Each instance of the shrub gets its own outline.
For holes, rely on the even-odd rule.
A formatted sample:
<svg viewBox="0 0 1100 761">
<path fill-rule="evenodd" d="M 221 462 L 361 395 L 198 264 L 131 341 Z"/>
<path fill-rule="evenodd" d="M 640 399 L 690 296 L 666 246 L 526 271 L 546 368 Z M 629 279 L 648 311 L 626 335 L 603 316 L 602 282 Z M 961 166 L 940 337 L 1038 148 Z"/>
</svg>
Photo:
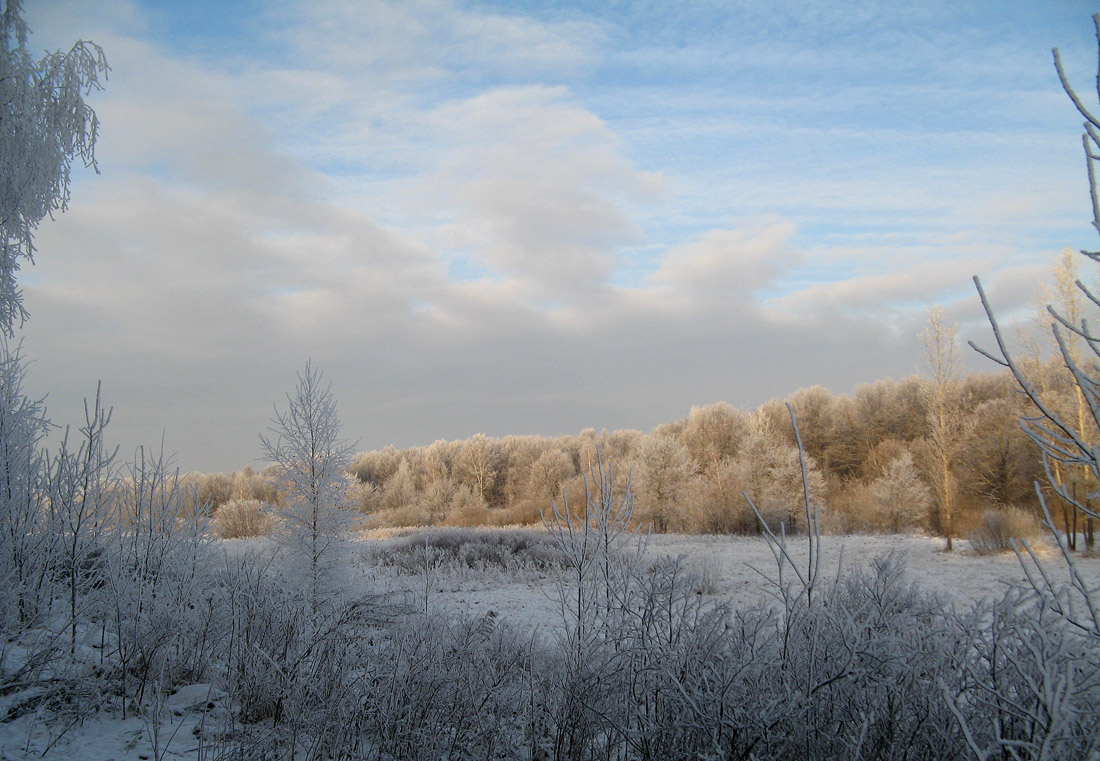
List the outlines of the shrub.
<svg viewBox="0 0 1100 761">
<path fill-rule="evenodd" d="M 855 482 L 839 488 L 829 501 L 830 510 L 822 515 L 822 528 L 825 533 L 841 535 L 870 533 L 875 528 L 877 504 L 870 488 L 866 483 Z"/>
<path fill-rule="evenodd" d="M 485 510 L 479 525 L 494 526 L 524 526 L 537 525 L 541 523 L 543 510 L 546 506 L 537 504 L 529 500 L 523 500 L 507 507 Z"/>
<path fill-rule="evenodd" d="M 1040 534 L 1040 524 L 1034 515 L 1015 507 L 985 510 L 978 524 L 968 535 L 972 549 L 979 554 L 992 554 L 1013 551 L 1012 541 L 1016 539 L 1034 539 Z"/>
<path fill-rule="evenodd" d="M 387 542 L 373 553 L 372 561 L 381 565 L 397 567 L 410 572 L 421 572 L 428 563 L 454 569 L 465 568 L 480 570 L 494 568 L 515 570 L 522 569 L 545 570 L 563 566 L 564 558 L 547 533 L 531 530 L 504 530 L 449 528 L 425 530 Z"/>
<path fill-rule="evenodd" d="M 721 590 L 722 566 L 721 561 L 713 556 L 705 555 L 688 562 L 687 569 L 692 580 L 692 587 L 696 594 L 717 595 Z"/>
<path fill-rule="evenodd" d="M 219 535 L 224 539 L 233 539 L 271 535 L 275 524 L 273 516 L 265 509 L 265 504 L 255 499 L 236 499 L 223 504 L 214 516 L 214 523 Z"/>
<path fill-rule="evenodd" d="M 431 517 L 428 512 L 418 505 L 414 504 L 409 504 L 404 506 L 376 511 L 370 515 L 368 524 L 370 528 L 389 528 L 419 526 L 430 525 Z"/>
<path fill-rule="evenodd" d="M 760 532 L 759 521 L 743 498 L 738 494 L 735 500 L 707 501 L 698 508 L 695 515 L 695 530 L 702 533 L 713 534 L 756 534 Z"/>
<path fill-rule="evenodd" d="M 474 527 L 488 524 L 488 509 L 482 504 L 453 508 L 448 514 L 446 519 L 445 524 L 449 526 L 462 527 Z"/>
</svg>

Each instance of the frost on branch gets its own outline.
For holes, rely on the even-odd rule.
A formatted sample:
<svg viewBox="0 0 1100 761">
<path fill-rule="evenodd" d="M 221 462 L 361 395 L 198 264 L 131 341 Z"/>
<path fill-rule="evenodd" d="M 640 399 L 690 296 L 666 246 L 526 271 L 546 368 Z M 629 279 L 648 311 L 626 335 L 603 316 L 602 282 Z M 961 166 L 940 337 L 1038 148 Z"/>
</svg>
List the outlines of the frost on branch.
<svg viewBox="0 0 1100 761">
<path fill-rule="evenodd" d="M 54 51 L 37 60 L 27 50 L 28 28 L 21 16 L 21 0 L 7 0 L 0 16 L 0 36 L 4 48 L 0 58 L 0 182 L 0 331 L 10 335 L 16 324 L 27 317 L 16 278 L 22 258 L 33 262 L 33 232 L 46 216 L 66 209 L 69 196 L 70 164 L 76 156 L 87 166 L 95 167 L 94 150 L 99 124 L 96 114 L 83 100 L 92 90 L 101 89 L 100 77 L 106 78 L 108 67 L 102 48 L 91 42 L 80 40 L 67 52 Z"/>
<path fill-rule="evenodd" d="M 279 536 L 289 555 L 288 561 L 304 574 L 306 590 L 315 610 L 331 585 L 331 577 L 341 556 L 355 513 L 346 506 L 347 472 L 353 445 L 340 436 L 341 427 L 336 408 L 336 401 L 329 386 L 322 383 L 322 374 L 307 362 L 304 372 L 298 375 L 298 384 L 293 396 L 288 393 L 286 410 L 276 409 L 269 431 L 275 438 L 261 434 L 260 438 L 266 459 L 275 464 L 281 489 L 285 494 Z"/>
</svg>

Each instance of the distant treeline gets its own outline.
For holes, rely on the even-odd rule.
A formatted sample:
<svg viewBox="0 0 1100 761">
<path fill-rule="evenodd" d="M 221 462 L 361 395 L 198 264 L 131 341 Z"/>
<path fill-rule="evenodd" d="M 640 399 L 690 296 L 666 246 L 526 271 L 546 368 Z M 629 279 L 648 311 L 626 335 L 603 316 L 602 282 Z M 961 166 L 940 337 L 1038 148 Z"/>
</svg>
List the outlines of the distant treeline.
<svg viewBox="0 0 1100 761">
<path fill-rule="evenodd" d="M 766 519 L 796 532 L 802 528 L 802 487 L 797 448 L 785 401 L 795 409 L 807 458 L 811 494 L 822 508 L 824 528 L 838 532 L 927 530 L 941 535 L 943 490 L 951 490 L 957 533 L 964 535 L 986 511 L 1010 507 L 1038 512 L 1034 483 L 1044 477 L 1037 449 L 1020 428 L 1018 420 L 1031 412 L 1007 374 L 973 374 L 959 378 L 950 389 L 951 441 L 937 440 L 931 413 L 936 390 L 930 380 L 916 376 L 861 385 L 850 395 L 837 395 L 817 385 L 768 402 L 750 413 L 722 402 L 693 408 L 687 416 L 651 430 L 581 431 L 578 435 L 475 437 L 400 450 L 390 447 L 357 455 L 350 468 L 348 500 L 376 526 L 534 524 L 556 499 L 584 505 L 585 477 L 599 458 L 614 465 L 621 485 L 629 482 L 636 499 L 636 517 L 659 531 L 737 533 L 758 532 L 759 523 L 742 494 L 748 494 Z M 232 501 L 280 502 L 277 485 L 263 473 L 248 469 L 233 474 L 189 475 L 199 498 L 217 509 Z M 1033 363 L 1051 404 L 1072 411 L 1073 388 L 1058 365 Z M 940 446 L 950 449 L 951 470 L 946 486 L 938 468 Z M 1096 488 L 1082 481 L 1082 493 Z"/>
</svg>

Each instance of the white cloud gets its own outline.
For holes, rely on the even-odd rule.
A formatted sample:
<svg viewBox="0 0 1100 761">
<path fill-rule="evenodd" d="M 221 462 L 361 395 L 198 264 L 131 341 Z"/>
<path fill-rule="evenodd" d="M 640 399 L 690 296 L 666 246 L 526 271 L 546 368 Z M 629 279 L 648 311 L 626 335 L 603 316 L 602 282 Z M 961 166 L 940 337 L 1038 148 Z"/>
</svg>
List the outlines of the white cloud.
<svg viewBox="0 0 1100 761">
<path fill-rule="evenodd" d="M 666 254 L 659 268 L 651 278 L 657 288 L 694 303 L 703 302 L 708 304 L 725 300 L 752 298 L 753 294 L 773 284 L 777 275 L 794 264 L 798 257 L 788 244 L 796 228 L 788 221 L 762 222 L 743 229 L 709 231 L 696 242 L 671 249 Z"/>
<path fill-rule="evenodd" d="M 473 69 L 498 75 L 558 74 L 592 63 L 596 47 L 603 42 L 604 33 L 598 24 L 581 21 L 541 22 L 527 15 L 468 10 L 449 0 L 377 1 L 368 3 L 349 3 L 338 0 L 320 0 L 306 4 L 289 2 L 267 9 L 268 17 L 282 27 L 282 35 L 293 43 L 303 59 L 343 69 L 358 69 L 375 76 L 404 79 L 438 78 L 450 76 L 452 71 Z"/>
<path fill-rule="evenodd" d="M 425 211 L 455 217 L 460 221 L 441 226 L 439 242 L 448 247 L 472 249 L 472 256 L 497 273 L 521 277 L 559 298 L 605 285 L 614 264 L 615 247 L 640 240 L 640 228 L 628 217 L 627 204 L 652 198 L 662 189 L 661 177 L 637 169 L 622 156 L 618 140 L 601 120 L 570 100 L 564 88 L 512 87 L 497 89 L 435 109 L 426 118 L 438 143 L 447 147 L 439 154 L 439 168 L 423 176 L 406 190 L 421 204 L 434 201 Z"/>
</svg>

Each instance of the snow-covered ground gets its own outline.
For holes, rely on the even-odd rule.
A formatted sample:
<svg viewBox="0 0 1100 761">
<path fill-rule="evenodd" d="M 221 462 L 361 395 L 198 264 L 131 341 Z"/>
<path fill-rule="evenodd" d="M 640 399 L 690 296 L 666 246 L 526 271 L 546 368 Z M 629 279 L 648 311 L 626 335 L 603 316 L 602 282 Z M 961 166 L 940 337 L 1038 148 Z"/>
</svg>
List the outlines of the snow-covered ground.
<svg viewBox="0 0 1100 761">
<path fill-rule="evenodd" d="M 840 562 L 846 568 L 867 564 L 875 558 L 895 552 L 904 556 L 909 575 L 927 589 L 936 591 L 963 605 L 1002 595 L 1010 585 L 1026 583 L 1026 576 L 1015 554 L 979 555 L 970 552 L 965 541 L 958 542 L 955 552 L 943 552 L 943 539 L 929 537 L 868 535 L 864 536 L 826 536 L 821 539 L 821 573 L 835 574 Z M 437 573 L 428 588 L 429 604 L 480 616 L 490 611 L 517 626 L 548 628 L 561 624 L 557 592 L 558 580 L 554 575 L 516 574 L 464 571 L 455 573 Z M 757 537 L 654 535 L 648 539 L 647 554 L 655 558 L 684 556 L 688 566 L 716 575 L 712 593 L 739 604 L 751 603 L 767 592 L 776 570 L 776 563 L 764 539 Z M 403 584 L 422 602 L 425 587 L 420 580 L 375 568 L 368 576 L 388 576 L 397 587 Z M 1055 548 L 1040 543 L 1036 552 L 1048 564 L 1054 579 L 1066 580 L 1066 571 Z M 1100 587 L 1100 557 L 1078 557 L 1079 568 L 1093 588 Z M 805 537 L 792 537 L 787 547 L 797 562 L 805 562 L 807 547 Z"/>
<path fill-rule="evenodd" d="M 427 578 L 372 564 L 367 559 L 392 539 L 384 533 L 363 535 L 352 555 L 346 577 L 349 594 L 389 591 L 405 592 L 419 609 L 426 599 L 429 606 L 477 616 L 491 612 L 515 626 L 549 628 L 562 623 L 558 602 L 558 577 L 555 573 L 483 571 L 464 569 L 433 570 Z M 821 573 L 835 575 L 840 565 L 848 569 L 868 564 L 875 558 L 895 553 L 904 557 L 908 574 L 926 589 L 935 591 L 964 606 L 986 599 L 1000 597 L 1010 585 L 1027 583 L 1024 571 L 1015 554 L 980 555 L 971 551 L 966 540 L 957 540 L 955 551 L 945 552 L 942 538 L 906 535 L 848 535 L 821 537 Z M 682 556 L 688 566 L 713 578 L 706 592 L 740 604 L 749 604 L 768 592 L 777 566 L 767 543 L 762 537 L 664 534 L 647 538 L 647 555 L 653 558 Z M 1057 550 L 1042 539 L 1032 547 L 1056 580 L 1067 580 L 1066 569 Z M 1100 556 L 1079 556 L 1074 559 L 1091 588 L 1100 588 Z M 270 552 L 268 540 L 237 540 L 224 543 L 227 552 L 234 554 Z M 788 549 L 796 562 L 805 563 L 808 545 L 805 536 L 788 539 Z"/>
<path fill-rule="evenodd" d="M 192 684 L 154 707 L 161 719 L 88 716 L 70 728 L 41 723 L 29 715 L 0 725 L 0 761 L 28 758 L 134 761 L 209 757 L 199 739 L 201 722 L 213 722 L 221 708 L 216 687 Z M 562 620 L 558 604 L 558 578 L 555 572 L 433 569 L 426 577 L 377 564 L 372 560 L 393 538 L 366 536 L 357 541 L 345 574 L 348 595 L 386 591 L 401 593 L 410 604 L 480 616 L 490 613 L 516 626 L 551 636 Z M 911 577 L 928 589 L 935 590 L 964 605 L 986 598 L 1000 596 L 1010 584 L 1025 583 L 1026 577 L 1015 555 L 982 556 L 970 552 L 963 541 L 953 553 L 945 553 L 941 539 L 910 536 L 826 536 L 821 539 L 822 573 L 835 574 L 842 557 L 845 568 L 861 565 L 888 553 L 903 553 Z M 684 556 L 686 563 L 709 578 L 704 593 L 729 599 L 735 604 L 748 604 L 766 593 L 776 568 L 770 548 L 762 538 L 660 535 L 649 537 L 647 551 L 650 558 Z M 223 548 L 230 557 L 245 554 L 269 555 L 273 546 L 268 539 L 224 541 Z M 1100 587 L 1100 557 L 1079 557 L 1079 570 L 1093 588 Z M 1057 580 L 1067 576 L 1059 555 L 1046 544 L 1037 549 Z M 804 562 L 807 546 L 805 537 L 793 537 L 788 545 L 797 562 Z"/>
</svg>

